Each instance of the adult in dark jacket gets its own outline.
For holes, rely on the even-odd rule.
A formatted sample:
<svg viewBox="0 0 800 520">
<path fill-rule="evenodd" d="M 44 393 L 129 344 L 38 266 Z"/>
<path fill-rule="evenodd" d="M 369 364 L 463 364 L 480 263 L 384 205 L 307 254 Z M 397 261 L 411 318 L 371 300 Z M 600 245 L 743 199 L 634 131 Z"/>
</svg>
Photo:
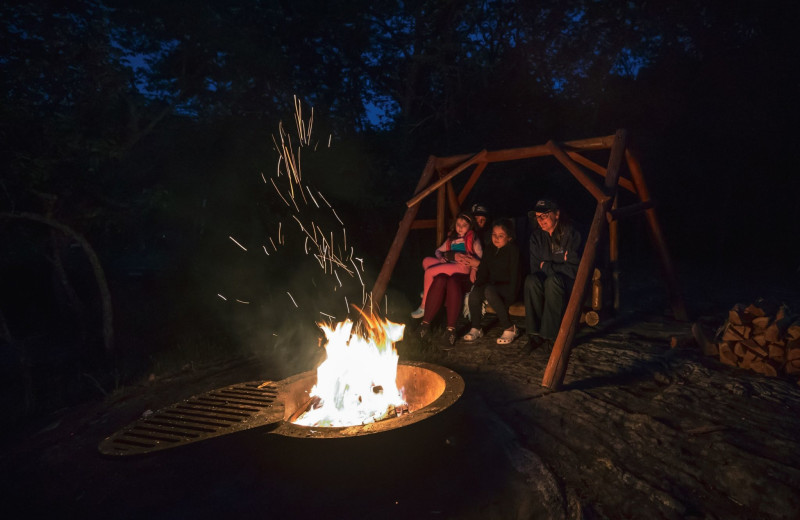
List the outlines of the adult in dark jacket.
<svg viewBox="0 0 800 520">
<path fill-rule="evenodd" d="M 503 333 L 497 340 L 497 344 L 509 344 L 518 336 L 516 327 L 511 323 L 508 312 L 509 307 L 516 297 L 519 289 L 520 272 L 519 267 L 519 250 L 514 241 L 513 225 L 508 221 L 502 220 L 493 223 L 491 236 L 493 247 L 487 248 L 478 268 L 473 289 L 469 294 L 468 303 L 471 319 L 471 329 L 464 337 L 464 341 L 474 341 L 483 335 L 480 325 L 482 304 L 485 298 L 496 313 Z"/>
<path fill-rule="evenodd" d="M 529 352 L 543 344 L 551 346 L 557 336 L 561 320 L 573 286 L 580 260 L 581 235 L 571 224 L 562 219 L 558 205 L 550 200 L 539 200 L 529 215 L 538 225 L 530 235 L 530 261 L 531 273 L 525 279 L 523 296 L 526 312 L 526 331 L 528 335 L 528 341 L 524 348 Z"/>
</svg>

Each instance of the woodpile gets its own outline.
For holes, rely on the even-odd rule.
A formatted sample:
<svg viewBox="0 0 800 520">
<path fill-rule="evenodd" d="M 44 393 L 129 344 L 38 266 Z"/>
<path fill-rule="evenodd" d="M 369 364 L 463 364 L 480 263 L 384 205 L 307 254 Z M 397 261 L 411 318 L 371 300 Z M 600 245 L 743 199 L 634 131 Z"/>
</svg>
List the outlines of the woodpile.
<svg viewBox="0 0 800 520">
<path fill-rule="evenodd" d="M 719 330 L 713 340 L 707 340 L 697 323 L 693 328 L 693 335 L 705 354 L 718 357 L 720 361 L 728 365 L 751 370 L 767 376 L 800 375 L 800 317 L 793 315 L 785 305 L 775 305 L 761 299 L 750 305 L 737 304 L 728 312 L 728 318 Z"/>
</svg>

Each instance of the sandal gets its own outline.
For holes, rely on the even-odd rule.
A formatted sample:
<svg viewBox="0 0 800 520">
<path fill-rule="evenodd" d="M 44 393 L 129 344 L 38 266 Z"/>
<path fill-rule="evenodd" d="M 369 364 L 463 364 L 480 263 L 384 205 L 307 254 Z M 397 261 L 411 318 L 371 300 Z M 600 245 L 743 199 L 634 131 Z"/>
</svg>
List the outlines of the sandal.
<svg viewBox="0 0 800 520">
<path fill-rule="evenodd" d="M 471 328 L 469 332 L 465 335 L 464 334 L 463 340 L 468 342 L 477 340 L 478 339 L 483 336 L 483 333 L 481 329 L 475 328 Z"/>
<path fill-rule="evenodd" d="M 503 331 L 502 335 L 497 339 L 497 344 L 504 345 L 510 344 L 512 342 L 517 338 L 518 332 L 516 326 L 512 324 L 512 327 Z"/>
</svg>

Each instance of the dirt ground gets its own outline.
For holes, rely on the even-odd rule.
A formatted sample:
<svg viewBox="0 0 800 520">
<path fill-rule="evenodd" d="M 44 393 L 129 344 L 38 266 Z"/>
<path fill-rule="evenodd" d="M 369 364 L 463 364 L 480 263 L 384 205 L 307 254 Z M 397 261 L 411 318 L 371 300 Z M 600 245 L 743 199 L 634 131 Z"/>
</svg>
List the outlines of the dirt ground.
<svg viewBox="0 0 800 520">
<path fill-rule="evenodd" d="M 351 439 L 301 440 L 275 436 L 265 429 L 239 433 L 148 456 L 119 459 L 102 457 L 97 450 L 99 441 L 144 414 L 208 390 L 240 382 L 282 378 L 291 374 L 277 374 L 266 359 L 248 358 L 202 368 L 124 390 L 104 400 L 59 411 L 45 427 L 15 435 L 2 447 L 3 486 L 7 511 L 24 511 L 27 517 L 54 513 L 73 518 L 303 518 L 312 515 L 321 518 L 524 518 L 563 519 L 624 518 L 797 519 L 800 508 L 800 386 L 790 378 L 771 379 L 721 365 L 692 348 L 669 348 L 670 337 L 688 334 L 691 323 L 677 322 L 666 315 L 660 302 L 640 299 L 637 305 L 593 328 L 582 328 L 577 335 L 563 390 L 556 393 L 539 386 L 549 353 L 541 349 L 527 355 L 521 352 L 522 340 L 498 347 L 496 329 L 474 344 L 458 343 L 453 351 L 427 350 L 421 357 L 459 372 L 466 382 L 465 394 L 451 409 L 406 429 Z M 694 318 L 710 326 L 720 323 L 733 300 L 695 297 Z"/>
</svg>

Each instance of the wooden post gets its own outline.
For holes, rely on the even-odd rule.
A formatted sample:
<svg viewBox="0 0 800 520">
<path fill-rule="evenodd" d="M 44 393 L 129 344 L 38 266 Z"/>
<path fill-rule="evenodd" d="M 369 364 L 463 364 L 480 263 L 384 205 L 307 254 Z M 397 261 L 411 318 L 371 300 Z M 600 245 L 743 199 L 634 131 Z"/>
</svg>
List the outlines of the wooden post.
<svg viewBox="0 0 800 520">
<path fill-rule="evenodd" d="M 627 130 L 621 129 L 615 133 L 605 179 L 605 187 L 608 194 L 601 193 L 584 250 L 570 297 L 556 340 L 543 377 L 542 386 L 557 390 L 562 385 L 571 351 L 575 331 L 579 322 L 581 309 L 595 264 L 597 248 L 607 225 L 607 214 L 616 196 L 616 191 L 627 140 Z M 556 152 L 560 150 L 551 140 L 547 145 Z M 562 153 L 567 162 L 572 163 L 571 159 Z M 568 163 L 559 158 L 569 169 Z M 592 183 L 595 188 L 601 189 Z"/>
<path fill-rule="evenodd" d="M 413 223 L 419 210 L 419 205 L 414 205 L 407 208 L 404 216 L 399 225 L 398 230 L 394 239 L 371 292 L 373 301 L 376 304 L 381 301 L 385 293 L 389 280 L 398 260 L 400 252 L 404 244 Z M 427 162 L 417 186 L 415 192 L 418 192 L 428 185 L 435 170 L 436 156 L 430 156 Z"/>
<path fill-rule="evenodd" d="M 675 318 L 681 321 L 688 321 L 688 316 L 683 298 L 680 291 L 677 277 L 674 271 L 666 243 L 653 206 L 645 210 L 645 215 L 648 223 L 652 241 L 657 250 L 667 285 L 667 290 Z M 639 197 L 642 202 L 650 202 L 650 196 L 642 173 L 641 166 L 635 154 L 628 148 L 626 155 L 629 169 Z"/>
<path fill-rule="evenodd" d="M 444 240 L 446 232 L 446 222 L 445 218 L 446 214 L 446 190 L 447 192 L 446 184 L 441 184 L 437 190 L 437 238 L 435 247 L 438 247 Z"/>
<path fill-rule="evenodd" d="M 627 146 L 627 130 L 619 129 L 615 134 L 614 144 L 611 149 L 605 182 L 606 190 L 613 198 L 612 208 L 616 208 L 618 203 L 617 188 L 619 184 L 624 156 Z M 618 262 L 619 250 L 619 224 L 617 220 L 612 220 L 608 223 L 609 229 L 609 261 L 612 274 L 612 295 L 614 312 L 619 311 L 620 302 L 619 283 L 619 266 Z"/>
<path fill-rule="evenodd" d="M 613 218 L 609 223 L 609 265 L 611 272 L 611 287 L 609 288 L 612 292 L 612 306 L 614 312 L 618 312 L 620 303 L 619 278 L 619 266 L 618 262 L 619 256 L 619 221 Z M 612 207 L 612 211 L 618 207 L 618 197 L 614 197 Z"/>
<path fill-rule="evenodd" d="M 543 376 L 542 385 L 557 391 L 563 382 L 571 350 L 573 337 L 580 319 L 580 312 L 591 277 L 596 256 L 597 246 L 602 237 L 606 224 L 606 214 L 612 201 L 612 197 L 607 197 L 598 202 L 590 230 L 567 307 L 550 357 Z"/>
</svg>

